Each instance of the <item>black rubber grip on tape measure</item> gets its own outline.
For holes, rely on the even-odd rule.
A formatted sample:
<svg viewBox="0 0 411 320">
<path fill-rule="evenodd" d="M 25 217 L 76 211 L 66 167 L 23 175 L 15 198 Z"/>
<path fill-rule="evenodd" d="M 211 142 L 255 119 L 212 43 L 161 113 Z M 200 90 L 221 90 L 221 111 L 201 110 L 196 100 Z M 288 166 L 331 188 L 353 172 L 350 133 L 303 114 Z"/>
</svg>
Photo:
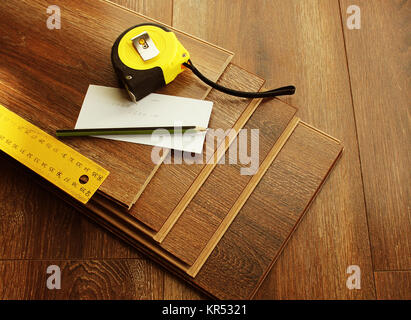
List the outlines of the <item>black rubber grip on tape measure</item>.
<svg viewBox="0 0 411 320">
<path fill-rule="evenodd" d="M 118 52 L 118 47 L 121 40 L 127 32 L 137 27 L 145 25 L 152 25 L 161 28 L 167 32 L 171 31 L 163 26 L 152 23 L 144 23 L 142 24 L 136 25 L 126 30 L 118 37 L 113 45 L 111 53 L 111 59 L 113 67 L 120 81 L 120 86 L 125 86 L 128 91 L 132 93 L 137 101 L 151 93 L 166 85 L 162 69 L 159 67 L 155 67 L 145 70 L 138 70 L 130 68 L 123 63 L 119 57 Z"/>
</svg>

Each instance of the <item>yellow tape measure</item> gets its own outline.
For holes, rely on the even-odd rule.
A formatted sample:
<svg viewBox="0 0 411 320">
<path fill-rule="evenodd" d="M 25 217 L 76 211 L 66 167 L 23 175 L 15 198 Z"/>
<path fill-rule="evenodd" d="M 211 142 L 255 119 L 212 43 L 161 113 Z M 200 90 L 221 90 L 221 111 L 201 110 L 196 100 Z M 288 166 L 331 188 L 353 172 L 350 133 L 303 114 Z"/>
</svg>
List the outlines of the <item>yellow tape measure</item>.
<svg viewBox="0 0 411 320">
<path fill-rule="evenodd" d="M 109 174 L 109 172 L 81 154 L 17 115 L 0 104 L 0 149 L 38 174 L 76 199 L 85 204 L 97 190 Z"/>
</svg>

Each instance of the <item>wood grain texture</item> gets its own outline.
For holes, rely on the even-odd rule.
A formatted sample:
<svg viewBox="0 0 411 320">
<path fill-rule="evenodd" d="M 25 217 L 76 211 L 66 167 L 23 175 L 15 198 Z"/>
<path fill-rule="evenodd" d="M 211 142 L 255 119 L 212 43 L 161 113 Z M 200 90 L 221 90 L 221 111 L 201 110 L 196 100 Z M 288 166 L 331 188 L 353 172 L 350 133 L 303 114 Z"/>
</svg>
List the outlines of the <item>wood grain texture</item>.
<svg viewBox="0 0 411 320">
<path fill-rule="evenodd" d="M 377 296 L 377 299 L 384 300 L 411 300 L 411 271 L 382 271 L 378 272 L 375 272 L 375 280 Z"/>
<path fill-rule="evenodd" d="M 356 120 L 370 236 L 375 270 L 411 270 L 411 154 L 410 150 L 411 124 L 411 89 L 410 85 L 411 73 L 410 64 L 411 58 L 410 43 L 411 21 L 411 3 L 407 1 L 359 1 L 355 3 L 361 10 L 361 30 L 349 30 L 344 22 L 347 16 L 346 9 L 352 2 L 342 0 L 341 5 L 348 62 Z"/>
<path fill-rule="evenodd" d="M 138 277 L 139 287 L 144 289 L 133 290 L 133 285 L 114 283 L 115 289 L 102 290 L 108 284 L 102 283 L 104 275 L 94 276 L 85 272 L 77 272 L 76 283 L 77 289 L 71 291 L 69 298 L 66 292 L 60 298 L 68 298 L 76 299 L 90 297 L 106 297 L 111 299 L 128 298 L 132 299 L 145 298 L 168 298 L 163 293 L 163 270 L 145 259 L 134 249 L 107 231 L 86 219 L 71 207 L 49 192 L 41 188 L 29 178 L 1 159 L 0 164 L 0 200 L 0 260 L 7 260 L 0 262 L 1 299 L 46 298 L 53 298 L 53 295 L 41 293 L 37 287 L 41 289 L 45 288 L 45 283 L 35 282 L 29 278 L 36 276 L 28 271 L 34 269 L 29 266 L 31 259 L 110 259 L 107 263 L 113 263 L 111 259 L 138 258 L 136 265 L 141 266 L 146 263 L 147 267 L 139 267 Z M 150 0 L 142 12 L 161 20 L 160 16 L 149 13 L 155 1 L 159 3 L 154 7 L 160 8 L 166 1 L 162 0 L 156 1 Z M 18 46 L 22 37 L 13 38 L 13 32 L 5 37 L 7 41 L 12 40 Z M 168 24 L 171 19 L 171 11 L 169 11 L 167 20 L 162 21 Z M 96 272 L 104 272 L 104 267 L 99 268 L 95 267 Z M 40 275 L 44 279 L 45 270 L 42 266 Z M 73 284 L 66 280 L 69 288 L 73 288 Z M 43 20 L 44 25 L 47 17 L 44 13 Z M 162 15 L 166 18 L 167 12 L 163 11 Z M 87 276 L 87 280 L 82 280 L 82 276 Z M 123 260 L 116 260 L 120 265 Z M 127 279 L 131 284 L 134 279 Z M 83 260 L 83 264 L 90 263 Z M 3 285 L 6 280 L 8 286 Z M 89 279 L 92 283 L 87 284 Z M 109 291 L 110 297 L 106 296 Z"/>
<path fill-rule="evenodd" d="M 183 26 L 185 30 L 235 51 L 237 63 L 267 78 L 270 86 L 285 85 L 293 82 L 297 84 L 297 95 L 288 100 L 302 107 L 299 115 L 343 140 L 346 149 L 337 170 L 333 173 L 279 259 L 257 297 L 272 298 L 374 298 L 370 263 L 364 242 L 367 232 L 364 227 L 364 211 L 358 193 L 358 185 L 354 183 L 359 177 L 356 159 L 353 127 L 348 106 L 346 79 L 341 72 L 343 55 L 340 34 L 336 26 L 341 20 L 335 13 L 335 5 L 333 1 L 317 4 L 310 1 L 262 2 L 260 8 L 254 8 L 254 3 L 250 1 L 250 8 L 240 1 L 228 5 L 222 1 L 184 1 L 174 0 L 174 25 Z M 12 184 L 16 181 L 15 188 L 6 189 L 7 198 L 3 197 L 0 205 L 2 230 L 6 230 L 0 244 L 5 257 L 51 257 L 75 256 L 116 257 L 139 256 L 135 251 L 81 217 L 78 225 L 65 229 L 71 222 L 73 210 L 45 191 L 39 190 L 27 179 L 4 169 L 2 176 Z M 387 15 L 381 12 L 381 2 L 373 9 L 362 1 L 363 29 L 377 43 L 375 48 L 362 36 L 355 37 L 346 30 L 348 58 L 353 86 L 354 80 L 350 57 L 363 53 L 356 46 L 366 45 L 363 62 L 368 71 L 365 78 L 372 78 L 375 68 L 386 66 L 386 72 L 393 72 L 392 79 L 402 84 L 406 67 L 395 73 L 399 59 L 391 59 L 391 52 L 381 60 L 377 53 L 375 61 L 366 61 L 366 57 L 374 57 L 374 49 L 378 54 L 384 44 L 390 49 L 392 39 L 399 44 L 406 35 L 404 18 L 397 19 L 397 12 L 391 7 L 386 8 Z M 173 276 L 166 275 L 164 280 L 166 296 L 187 298 L 196 295 L 196 291 Z M 348 264 L 360 264 L 363 272 L 362 290 L 347 290 L 345 269 Z M 403 276 L 389 276 L 390 280 L 382 280 L 378 271 L 375 275 L 378 297 L 383 296 L 381 292 L 387 283 L 393 284 L 390 290 L 400 286 L 400 290 L 384 294 L 394 297 L 404 291 L 400 281 L 405 281 Z M 240 30 L 254 30 L 261 36 L 257 46 L 249 49 Z M 378 135 L 383 150 L 389 150 L 391 137 L 398 143 L 397 131 L 389 132 L 388 136 Z M 385 265 L 402 264 L 407 259 L 395 253 L 394 258 L 390 256 Z M 370 200 L 384 204 L 380 193 L 369 194 L 366 188 L 367 205 Z M 382 29 L 377 28 L 380 18 L 384 18 L 384 28 L 392 31 L 389 40 Z M 341 2 L 342 24 L 345 29 L 346 3 Z M 15 198 L 16 193 L 22 193 L 16 198 L 26 201 L 16 205 L 5 199 Z M 26 267 L 12 269 L 23 279 L 26 272 Z M 406 189 L 399 185 L 400 194 L 388 194 L 389 198 L 402 197 Z M 378 242 L 389 234 L 379 235 L 382 230 L 373 229 Z M 14 37 L 15 48 L 24 43 L 20 37 Z M 404 239 L 396 231 L 395 242 L 401 244 Z M 389 3 L 404 12 L 400 1 Z M 364 29 L 365 21 L 372 22 L 373 29 Z M 365 106 L 369 96 L 362 95 L 360 100 Z M 390 97 L 397 101 L 398 97 L 384 91 L 385 96 Z M 144 13 L 159 19 L 156 11 Z M 20 288 L 17 296 L 24 296 L 24 289 Z M 385 34 L 380 40 L 373 32 Z M 398 229 L 398 222 L 394 221 L 391 226 Z M 9 167 L 2 160 L 1 169 Z M 14 273 L 8 272 L 7 277 L 16 277 Z M 131 297 L 118 291 L 118 296 Z M 392 89 L 398 88 L 390 83 L 388 87 Z M 354 95 L 354 109 L 358 107 Z M 401 150 L 399 163 L 403 163 Z M 385 245 L 392 241 L 384 239 Z M 382 75 L 380 80 L 390 77 Z M 371 97 L 379 93 L 372 91 Z M 191 19 L 186 19 L 188 11 Z M 401 49 L 404 56 L 408 52 Z M 388 254 L 376 252 L 381 256 Z M 304 87 L 304 94 L 299 93 Z"/>
<path fill-rule="evenodd" d="M 253 99 L 249 104 L 241 116 L 236 122 L 225 138 L 218 137 L 213 140 L 223 140 L 223 143 L 217 143 L 214 145 L 218 145 L 217 150 L 210 158 L 207 152 L 206 160 L 208 158 L 205 166 L 187 191 L 180 200 L 163 225 L 154 238 L 157 242 L 162 242 L 166 236 L 174 226 L 180 216 L 191 201 L 202 185 L 217 165 L 222 160 L 225 153 L 234 140 L 237 134 L 259 105 L 262 99 Z M 208 149 L 208 144 L 206 144 L 206 145 Z"/>
<path fill-rule="evenodd" d="M 206 157 L 213 154 L 220 142 L 216 141 L 214 145 L 207 149 L 207 145 L 204 146 L 203 164 L 190 164 L 183 161 L 182 156 L 172 154 L 169 160 L 171 164 L 163 163 L 158 170 L 138 200 L 129 212 L 132 215 L 147 226 L 155 231 L 159 231 L 181 199 L 193 183 L 197 176 L 204 168 L 207 161 Z M 236 123 L 250 104 L 251 100 L 242 98 L 232 97 L 213 89 L 205 99 L 214 102 L 209 128 L 226 130 L 232 128 Z M 258 91 L 264 83 L 262 79 L 252 74 L 237 66 L 230 64 L 219 80 L 220 84 L 230 86 L 239 90 L 254 90 Z M 245 123 L 247 119 L 242 120 Z"/>
<path fill-rule="evenodd" d="M 338 1 L 280 1 L 264 1 L 258 2 L 237 0 L 233 3 L 219 0 L 209 1 L 195 1 L 174 0 L 174 10 L 173 25 L 229 49 L 236 53 L 233 61 L 267 79 L 268 88 L 291 84 L 297 85 L 296 95 L 283 99 L 300 108 L 297 115 L 303 120 L 343 141 L 345 150 L 337 169 L 332 173 L 327 183 L 311 207 L 310 212 L 301 224 L 270 273 L 257 296 L 261 298 L 293 299 L 316 298 L 371 298 L 375 296 L 372 265 L 356 133 L 347 66 L 344 51 L 344 42 Z M 364 276 L 362 290 L 349 290 L 345 287 L 347 266 L 359 264 Z M 247 45 L 250 32 L 256 35 L 254 46 Z M 189 13 L 192 19 L 185 19 Z"/>
<path fill-rule="evenodd" d="M 178 278 L 171 273 L 168 272 L 164 274 L 164 295 L 165 299 L 187 300 L 191 300 L 208 299 L 208 297 L 199 291 L 195 289 L 187 283 Z"/>
<path fill-rule="evenodd" d="M 245 299 L 253 296 L 261 281 L 270 269 L 272 264 L 278 256 L 294 228 L 295 222 L 299 220 L 315 194 L 319 190 L 317 185 L 322 183 L 330 168 L 327 163 L 332 166 L 341 149 L 340 145 L 328 137 L 319 135 L 317 131 L 303 124 L 295 130 L 307 130 L 311 135 L 306 132 L 302 133 L 311 144 L 304 142 L 297 136 L 292 144 L 290 139 L 270 168 L 279 167 L 273 171 L 269 170 L 243 208 L 198 275 L 194 278 L 189 277 L 159 257 L 149 248 L 142 246 L 134 230 L 129 230 L 118 220 L 115 224 L 112 219 L 106 227 L 129 243 L 143 251 L 161 264 L 179 275 L 208 295 L 217 298 Z M 83 212 L 90 216 L 96 218 L 99 223 L 104 226 L 104 221 L 99 221 L 99 217 L 109 213 L 103 208 L 91 207 L 90 203 L 90 212 L 83 207 Z M 247 214 L 242 213 L 250 202 L 254 203 Z M 314 168 L 311 173 L 306 171 L 306 167 L 309 162 Z M 279 220 L 288 212 L 290 216 L 281 224 Z M 182 286 L 178 286 L 186 294 L 191 294 Z M 318 149 L 309 147 L 314 145 L 323 145 Z M 312 179 L 312 184 L 307 184 L 307 178 Z M 273 183 L 278 185 L 273 193 Z M 175 281 L 171 277 L 170 284 Z M 318 162 L 319 158 L 326 161 Z M 268 179 L 265 185 L 263 179 Z M 302 178 L 301 172 L 306 173 Z M 297 158 L 296 153 L 302 157 Z M 292 175 L 294 179 L 288 180 Z M 330 143 L 335 148 L 330 148 Z M 293 206 L 289 205 L 294 200 Z"/>
<path fill-rule="evenodd" d="M 71 232 L 63 247 L 59 241 L 62 234 L 69 233 L 65 229 L 60 227 L 60 220 L 66 221 L 78 215 L 77 211 L 68 217 L 63 215 L 64 207 L 56 212 L 59 217 L 50 219 L 48 213 L 44 214 L 44 206 L 34 206 L 32 213 L 34 217 L 30 219 L 39 223 L 27 225 L 24 222 L 32 222 L 28 219 L 23 219 L 22 231 L 31 231 L 29 235 L 10 234 L 14 237 L 8 241 L 12 243 L 20 243 L 27 246 L 21 249 L 5 244 L 5 255 L 0 256 L 0 263 L 11 264 L 11 273 L 9 268 L 4 269 L 4 282 L 0 281 L 0 288 L 5 299 L 157 299 L 163 297 L 163 270 L 150 262 L 117 238 L 82 217 L 79 221 L 82 223 L 75 234 Z M 56 188 L 50 183 L 43 179 L 38 180 L 38 176 L 13 159 L 3 154 L 1 161 L 7 160 L 4 167 L 8 173 L 33 180 L 39 183 L 31 190 L 43 191 L 46 196 L 60 203 L 63 198 L 70 204 L 74 200 L 62 191 L 53 192 Z M 43 290 L 44 270 L 49 264 L 55 264 L 61 267 L 69 264 L 68 279 L 66 289 L 62 294 L 50 294 L 50 290 Z M 45 198 L 38 191 L 39 196 L 31 200 L 29 192 L 22 202 L 36 204 L 36 201 L 41 201 Z M 118 279 L 118 268 L 129 269 L 129 273 L 120 275 L 125 279 Z M 13 288 L 2 289 L 3 282 L 11 286 L 16 279 L 21 282 L 14 284 Z M 11 222 L 16 228 L 16 223 L 6 216 L 4 221 Z M 15 187 L 24 192 L 25 188 L 17 183 Z M 23 210 L 22 215 L 29 218 L 28 210 Z M 79 252 L 81 256 L 72 262 L 74 255 Z M 84 256 L 93 259 L 100 259 L 95 261 L 84 260 Z M 125 264 L 125 257 L 135 257 Z M 48 220 L 44 221 L 39 217 L 43 214 Z M 72 268 L 80 269 L 80 272 L 71 272 Z M 5 232 L 6 237 L 1 237 L 2 241 L 11 233 Z M 44 235 L 39 242 L 38 233 Z M 41 269 L 40 271 L 38 262 L 43 262 Z M 60 233 L 56 235 L 51 231 L 55 230 Z M 106 255 L 109 260 L 105 263 L 104 259 Z M 40 224 L 42 229 L 34 228 Z M 52 249 L 59 250 L 57 255 Z M 53 225 L 46 224 L 51 220 Z M 50 258 L 50 255 L 61 258 Z M 124 259 L 116 261 L 116 257 Z M 32 252 L 38 255 L 33 257 Z"/>
<path fill-rule="evenodd" d="M 142 250 L 163 265 L 177 273 L 209 295 L 216 298 L 232 298 L 243 299 L 252 297 L 262 280 L 281 251 L 298 221 L 299 221 L 332 167 L 341 151 L 341 145 L 327 136 L 321 134 L 316 130 L 302 123 L 295 130 L 255 190 L 199 273 L 194 279 L 181 272 L 162 259 L 155 255 L 152 249 L 142 245 L 136 231 L 129 228 L 121 221 L 113 219 L 105 208 L 93 207 L 92 202 L 88 206 L 91 212 L 83 211 L 92 218 L 96 212 L 99 217 L 105 217 L 110 224 L 105 226 L 131 244 Z M 98 222 L 104 226 L 104 221 Z"/>
<path fill-rule="evenodd" d="M 244 299 L 252 297 L 293 231 L 296 224 L 301 218 L 341 152 L 341 145 L 333 139 L 302 123 L 295 130 L 244 206 L 198 274 L 194 279 L 185 274 L 160 256 L 148 245 L 143 243 L 143 237 L 133 228 L 104 207 L 95 206 L 94 202 L 90 201 L 86 207 L 77 204 L 78 208 L 96 221 L 146 253 L 165 266 L 178 273 L 210 296 L 217 298 L 233 298 Z M 264 116 L 255 118 L 265 123 L 270 110 L 279 110 L 260 108 Z"/>
<path fill-rule="evenodd" d="M 120 220 L 115 220 L 105 208 L 96 207 L 93 203 L 89 203 L 88 208 L 83 207 L 82 211 L 91 218 L 96 219 L 102 225 L 151 257 L 158 262 L 179 275 L 204 292 L 215 298 L 247 299 L 253 296 L 260 283 L 283 248 L 290 235 L 294 231 L 295 225 L 301 218 L 341 152 L 341 145 L 329 137 L 302 123 L 296 129 L 283 148 L 220 242 L 196 277 L 191 278 L 154 253 L 152 249 L 143 245 L 136 231 L 128 227 Z M 104 217 L 110 222 L 107 226 L 99 217 Z M 182 290 L 186 292 L 185 287 L 181 286 Z M 307 167 L 312 168 L 308 172 Z"/>
<path fill-rule="evenodd" d="M 59 300 L 64 299 L 98 300 L 115 299 L 163 299 L 163 282 L 162 273 L 158 273 L 158 268 L 150 261 L 138 259 L 128 259 L 126 260 L 78 260 L 72 261 L 50 260 L 24 261 L 20 260 L 8 261 L 0 261 L 0 299 L 4 300 L 21 299 Z M 47 279 L 50 275 L 46 271 L 49 265 L 55 265 L 61 268 L 61 290 L 51 290 L 47 288 Z"/>
<path fill-rule="evenodd" d="M 271 166 L 239 213 L 234 221 L 204 265 L 194 281 L 207 289 L 215 296 L 221 299 L 244 299 L 252 297 L 294 229 L 306 210 L 342 149 L 341 145 L 335 141 L 319 134 L 301 123 L 294 131 Z"/>
<path fill-rule="evenodd" d="M 228 151 L 225 156 L 225 164 L 217 165 L 200 189 L 196 194 L 166 237 L 160 245 L 165 249 L 189 265 L 194 263 L 206 245 L 251 179 L 253 175 L 241 175 L 239 171 L 249 165 L 240 163 L 236 156 L 231 158 L 236 164 L 229 164 L 230 156 Z M 240 152 L 246 152 L 251 155 L 250 145 L 258 142 L 258 148 L 259 155 L 257 160 L 259 169 L 268 154 L 295 114 L 296 109 L 276 99 L 271 99 L 260 104 L 244 128 L 248 136 L 247 150 L 236 150 Z M 259 135 L 251 140 L 251 129 L 259 129 Z M 238 137 L 233 143 L 238 147 Z"/>
<path fill-rule="evenodd" d="M 15 167 L 9 159 L 0 158 L 0 173 L 2 177 L 0 181 L 0 231 L 0 260 L 23 259 L 82 259 L 127 258 L 143 258 L 140 254 L 107 232 L 101 230 L 101 228 L 86 219 L 70 206 L 62 201 L 53 194 L 33 182 L 33 177 L 25 175 L 22 167 Z"/>
<path fill-rule="evenodd" d="M 261 164 L 258 170 L 248 182 L 248 183 L 236 200 L 214 233 L 206 244 L 197 258 L 188 271 L 188 274 L 193 277 L 197 275 L 205 262 L 218 244 L 221 239 L 236 217 L 241 209 L 252 193 L 253 193 L 259 182 L 265 174 L 288 139 L 300 121 L 298 117 L 293 117 L 273 146 Z"/>
<path fill-rule="evenodd" d="M 57 128 L 74 127 L 83 98 L 90 83 L 117 87 L 117 80 L 112 69 L 110 57 L 111 47 L 118 35 L 128 27 L 146 21 L 143 17 L 114 5 L 103 1 L 86 1 L 54 2 L 59 6 L 62 13 L 62 28 L 58 30 L 49 30 L 46 25 L 48 3 L 44 1 L 19 1 L 15 2 L 2 2 L 0 14 L 1 19 L 0 50 L 1 59 L 0 78 L 1 83 L 0 100 L 5 106 L 52 135 Z M 128 207 L 133 203 L 153 171 L 159 167 L 151 161 L 151 147 L 147 146 L 93 138 L 87 139 L 71 138 L 64 141 L 69 145 L 109 170 L 111 173 L 99 190 Z M 225 68 L 232 54 L 192 38 L 182 33 L 178 33 L 179 38 L 208 75 L 216 80 Z M 190 73 L 186 72 L 169 86 L 158 92 L 203 99 L 210 90 Z M 22 14 L 16 15 L 16 10 Z"/>
<path fill-rule="evenodd" d="M 193 201 L 196 209 L 192 210 L 188 216 L 183 215 L 183 227 L 174 226 L 171 233 L 173 237 L 171 244 L 167 241 L 160 247 L 148 239 L 136 235 L 133 230 L 142 230 L 137 223 L 129 217 L 127 213 L 123 213 L 103 199 L 95 198 L 87 207 L 94 212 L 93 203 L 105 209 L 104 218 L 110 224 L 114 224 L 130 237 L 137 241 L 174 265 L 186 272 L 190 271 L 189 266 L 193 264 L 210 238 L 219 226 L 251 178 L 255 184 L 262 178 L 260 174 L 257 180 L 250 176 L 240 175 L 240 168 L 245 165 L 228 164 L 231 151 L 227 151 L 225 159 L 226 165 L 217 166 L 206 181 L 200 200 L 196 195 L 188 207 L 191 211 Z M 255 138 L 258 138 L 259 156 L 258 161 L 262 162 L 278 138 L 282 134 L 295 113 L 294 108 L 278 100 L 274 99 L 265 102 L 257 108 L 246 125 L 249 134 L 249 129 L 259 129 L 260 136 L 253 138 L 256 144 Z M 161 192 L 168 193 L 170 184 L 163 181 Z M 191 253 L 191 261 L 180 254 L 181 253 Z M 250 150 L 250 140 L 249 138 L 246 153 L 255 152 Z M 151 196 L 158 201 L 158 195 L 152 194 Z M 230 73 L 230 66 L 223 76 L 226 77 L 226 73 Z M 172 186 L 178 186 L 178 180 Z M 174 231 L 178 227 L 176 237 Z M 181 261 L 187 264 L 182 266 Z M 212 224 L 215 220 L 219 223 Z M 177 168 L 181 165 L 173 165 Z M 177 262 L 175 257 L 179 259 Z"/>
<path fill-rule="evenodd" d="M 127 8 L 133 11 L 146 15 L 163 23 L 172 26 L 172 0 L 111 0 L 111 2 L 118 4 Z"/>
<path fill-rule="evenodd" d="M 277 100 L 272 100 L 271 102 L 267 102 L 267 108 L 261 108 L 257 115 L 252 115 L 251 127 L 265 127 L 264 132 L 270 136 L 272 134 L 271 130 L 277 134 L 271 137 L 274 141 L 278 135 L 283 131 L 284 127 L 295 112 L 295 109 Z M 143 243 L 143 244 L 149 247 L 163 257 L 181 269 L 186 270 L 187 268 L 170 256 L 170 253 L 155 247 L 154 245 L 148 242 L 141 237 L 135 239 Z M 116 215 L 115 219 L 111 219 L 109 223 L 118 223 L 114 220 L 123 219 L 124 223 L 128 224 L 127 228 L 135 228 L 135 223 L 127 221 L 127 217 L 119 216 L 119 213 L 115 213 L 111 212 L 111 216 Z M 266 125 L 266 119 L 270 117 L 274 119 L 270 126 L 263 126 L 264 122 Z M 97 202 L 102 206 L 112 211 L 113 206 L 107 206 L 100 200 Z M 253 78 L 251 74 L 245 73 L 247 77 L 246 80 L 250 83 Z M 228 69 L 241 70 L 239 67 L 231 67 Z M 256 83 L 261 83 L 260 79 L 254 77 Z M 236 72 L 230 75 L 234 77 L 229 79 L 235 79 Z M 264 143 L 261 145 L 267 149 L 267 145 Z M 231 80 L 232 83 L 236 83 L 238 80 Z M 239 175 L 238 171 L 235 175 Z M 133 237 L 133 233 L 129 236 Z M 94 196 L 92 200 L 94 201 Z"/>
</svg>

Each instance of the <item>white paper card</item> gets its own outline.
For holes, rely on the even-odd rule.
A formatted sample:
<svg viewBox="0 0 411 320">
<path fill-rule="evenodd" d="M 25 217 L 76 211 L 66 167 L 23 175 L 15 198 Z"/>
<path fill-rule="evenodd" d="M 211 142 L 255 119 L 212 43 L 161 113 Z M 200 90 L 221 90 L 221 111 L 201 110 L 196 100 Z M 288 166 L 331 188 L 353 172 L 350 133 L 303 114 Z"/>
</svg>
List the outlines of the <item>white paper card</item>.
<svg viewBox="0 0 411 320">
<path fill-rule="evenodd" d="M 196 126 L 207 128 L 211 114 L 213 103 L 208 101 L 172 96 L 152 93 L 136 103 L 130 101 L 125 90 L 102 86 L 90 85 L 87 92 L 75 127 L 76 129 L 99 128 L 142 127 Z M 158 135 L 119 135 L 97 136 L 103 138 L 157 146 L 191 152 L 202 153 L 206 132 Z"/>
</svg>

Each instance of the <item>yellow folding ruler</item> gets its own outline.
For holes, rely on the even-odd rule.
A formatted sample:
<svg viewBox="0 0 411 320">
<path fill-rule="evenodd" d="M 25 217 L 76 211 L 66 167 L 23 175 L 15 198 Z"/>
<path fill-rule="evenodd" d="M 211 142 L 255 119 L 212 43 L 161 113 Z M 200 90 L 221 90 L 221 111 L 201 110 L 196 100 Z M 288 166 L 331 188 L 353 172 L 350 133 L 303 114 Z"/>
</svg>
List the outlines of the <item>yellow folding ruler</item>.
<svg viewBox="0 0 411 320">
<path fill-rule="evenodd" d="M 0 104 L 0 150 L 1 150 L 38 174 L 76 199 L 85 204 L 97 190 L 109 174 L 107 170 L 81 154 L 22 118 Z"/>
</svg>

